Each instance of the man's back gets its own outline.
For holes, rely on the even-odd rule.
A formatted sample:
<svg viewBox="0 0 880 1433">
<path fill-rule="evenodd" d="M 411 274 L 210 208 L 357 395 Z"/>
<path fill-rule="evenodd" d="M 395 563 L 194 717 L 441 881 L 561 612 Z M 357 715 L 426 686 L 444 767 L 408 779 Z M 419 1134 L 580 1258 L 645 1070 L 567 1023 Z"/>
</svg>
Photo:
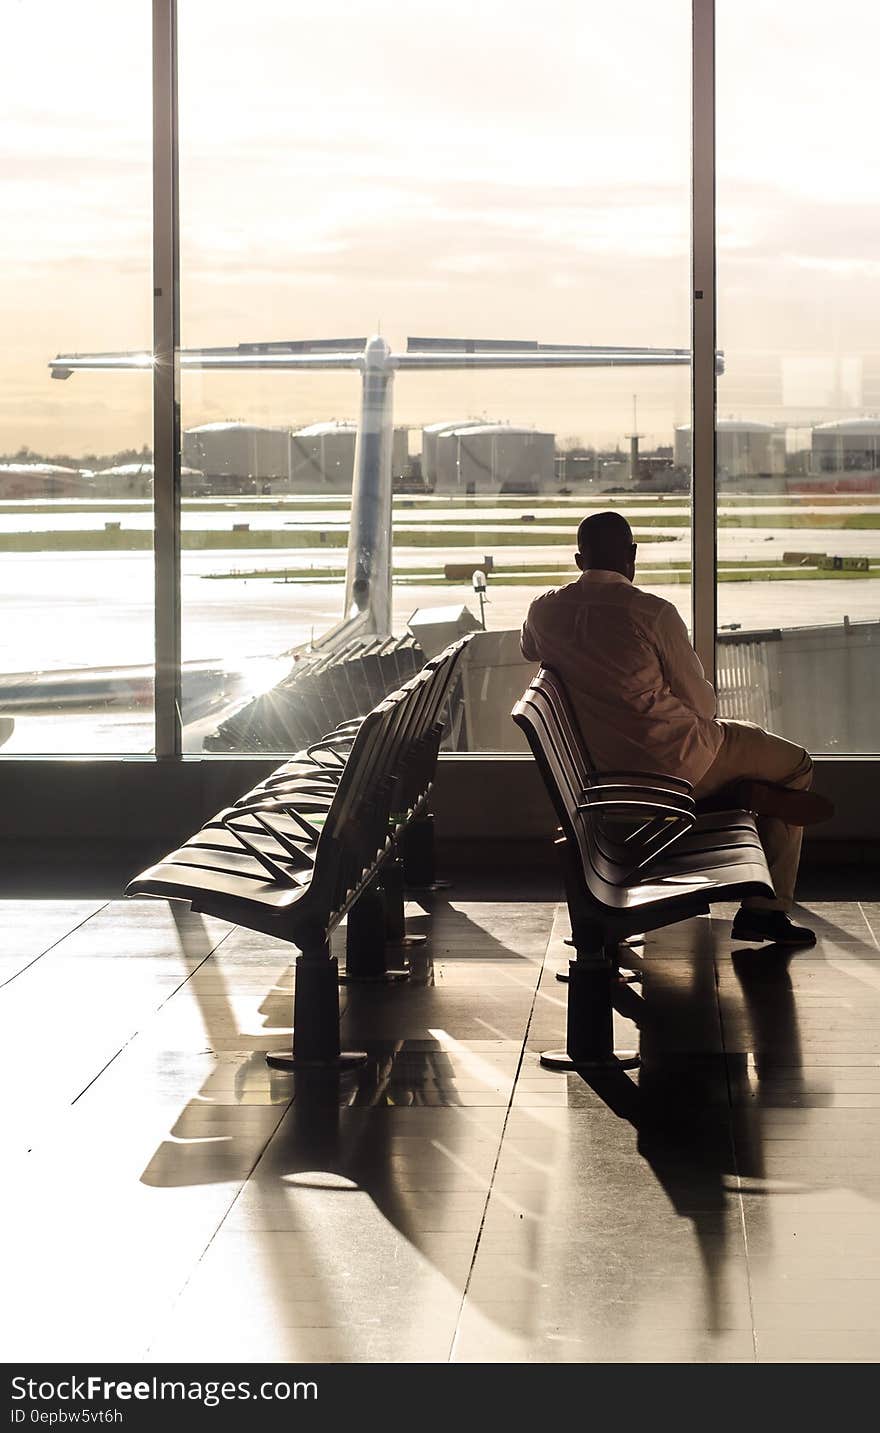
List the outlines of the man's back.
<svg viewBox="0 0 880 1433">
<path fill-rule="evenodd" d="M 715 695 L 689 642 L 683 622 L 672 604 L 634 586 L 622 573 L 596 569 L 585 571 L 578 581 L 542 595 L 532 603 L 522 633 L 522 651 L 529 660 L 540 661 L 556 670 L 567 688 L 591 755 L 599 768 L 645 770 L 676 774 L 696 783 L 710 765 L 721 743 L 721 727 L 715 719 Z"/>
</svg>

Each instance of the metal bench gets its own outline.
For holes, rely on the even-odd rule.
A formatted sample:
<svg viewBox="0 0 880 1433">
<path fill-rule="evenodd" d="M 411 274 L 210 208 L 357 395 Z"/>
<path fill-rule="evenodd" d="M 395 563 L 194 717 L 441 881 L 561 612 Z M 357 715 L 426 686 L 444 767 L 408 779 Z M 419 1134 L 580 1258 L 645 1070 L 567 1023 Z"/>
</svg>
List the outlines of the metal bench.
<svg viewBox="0 0 880 1433">
<path fill-rule="evenodd" d="M 293 942 L 302 951 L 296 962 L 293 1051 L 266 1057 L 277 1068 L 336 1067 L 362 1062 L 365 1053 L 340 1051 L 337 959 L 331 955 L 329 936 L 344 915 L 349 914 L 348 975 L 371 979 L 400 978 L 405 972 L 386 969 L 385 933 L 403 934 L 403 887 L 399 848 L 404 832 L 425 815 L 443 729 L 443 711 L 467 637 L 445 650 L 402 687 L 366 714 L 292 759 L 230 807 L 223 809 L 187 842 L 128 883 L 126 895 L 185 900 L 195 910 Z"/>
<path fill-rule="evenodd" d="M 565 881 L 576 958 L 569 963 L 566 1051 L 545 1051 L 540 1060 L 547 1068 L 597 1069 L 638 1064 L 635 1053 L 614 1051 L 612 992 L 620 943 L 633 934 L 651 931 L 710 910 L 711 904 L 752 895 L 775 895 L 753 816 L 742 810 L 698 812 L 690 785 L 679 778 L 639 772 L 599 772 L 592 764 L 562 683 L 553 671 L 543 666 L 511 714 L 523 731 L 539 767 L 560 824 Z"/>
</svg>

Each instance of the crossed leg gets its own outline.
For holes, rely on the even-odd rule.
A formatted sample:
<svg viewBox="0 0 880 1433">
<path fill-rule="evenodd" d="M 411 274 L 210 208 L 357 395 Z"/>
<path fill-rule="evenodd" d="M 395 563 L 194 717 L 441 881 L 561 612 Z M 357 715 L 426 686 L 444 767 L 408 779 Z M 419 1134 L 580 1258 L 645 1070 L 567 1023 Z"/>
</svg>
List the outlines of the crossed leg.
<svg viewBox="0 0 880 1433">
<path fill-rule="evenodd" d="M 764 781 L 791 790 L 808 790 L 812 784 L 813 762 L 804 749 L 749 722 L 725 720 L 720 723 L 724 732 L 721 746 L 710 768 L 695 786 L 694 794 L 697 800 L 713 795 L 732 783 L 744 780 Z M 742 902 L 745 908 L 788 911 L 792 905 L 801 849 L 802 827 L 788 824 L 777 817 L 759 815 L 756 822 L 777 898 L 749 897 Z"/>
</svg>

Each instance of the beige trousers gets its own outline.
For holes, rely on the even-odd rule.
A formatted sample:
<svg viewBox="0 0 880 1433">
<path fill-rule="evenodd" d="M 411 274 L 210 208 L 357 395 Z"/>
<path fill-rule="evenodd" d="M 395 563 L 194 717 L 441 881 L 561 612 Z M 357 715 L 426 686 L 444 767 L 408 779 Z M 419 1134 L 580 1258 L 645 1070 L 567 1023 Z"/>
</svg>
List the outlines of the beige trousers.
<svg viewBox="0 0 880 1433">
<path fill-rule="evenodd" d="M 695 786 L 694 793 L 697 799 L 713 795 L 732 782 L 747 779 L 759 780 L 798 790 L 810 789 L 814 764 L 804 749 L 749 722 L 725 720 L 720 722 L 724 733 L 722 743 L 710 768 Z M 777 818 L 757 816 L 757 827 L 768 864 L 777 899 L 750 897 L 742 901 L 745 906 L 767 909 L 789 909 L 793 901 L 802 839 L 802 828 L 788 825 Z"/>
</svg>

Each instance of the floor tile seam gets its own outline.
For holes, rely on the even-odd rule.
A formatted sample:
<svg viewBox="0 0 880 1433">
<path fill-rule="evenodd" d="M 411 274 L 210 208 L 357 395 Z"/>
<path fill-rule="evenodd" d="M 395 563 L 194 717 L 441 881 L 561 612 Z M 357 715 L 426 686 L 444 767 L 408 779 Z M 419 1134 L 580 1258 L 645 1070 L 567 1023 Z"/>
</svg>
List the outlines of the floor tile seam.
<svg viewBox="0 0 880 1433">
<path fill-rule="evenodd" d="M 194 968 L 186 973 L 178 984 L 174 986 L 156 1008 L 154 1013 L 158 1013 L 182 989 L 190 982 L 238 928 L 231 924 L 221 937 L 202 958 Z M 221 994 L 221 998 L 228 993 L 224 983 L 224 990 Z M 197 991 L 195 995 L 197 1005 L 199 1002 L 199 996 Z"/>
<path fill-rule="evenodd" d="M 732 1172 L 736 1180 L 736 1199 L 739 1224 L 743 1247 L 750 1328 L 754 1363 L 758 1362 L 757 1332 L 755 1324 L 754 1293 L 752 1283 L 748 1236 L 734 1121 L 739 1107 L 734 1100 L 734 1094 L 731 1084 L 723 1006 L 721 1000 L 721 977 L 718 960 L 717 947 L 713 947 L 712 959 L 715 995 L 720 1034 L 721 1051 L 724 1057 L 725 1081 L 727 1090 L 729 1118 L 729 1137 L 732 1160 Z"/>
<path fill-rule="evenodd" d="M 874 945 L 880 950 L 880 940 L 874 930 L 861 901 L 857 901 L 856 904 L 865 922 Z"/>
<path fill-rule="evenodd" d="M 271 1143 L 293 1104 L 294 1098 L 293 1094 L 285 1104 L 279 1106 L 280 1113 L 271 1130 L 267 1133 L 262 1146 L 256 1154 L 248 1171 L 240 1181 L 228 1205 L 201 1251 L 193 1262 L 187 1275 L 165 1310 L 164 1318 L 166 1322 L 171 1320 L 199 1268 L 203 1263 L 209 1251 L 255 1172 L 264 1158 Z M 157 1341 L 164 1337 L 165 1329 L 161 1326 L 146 1343 L 143 1358 L 149 1357 Z"/>
<path fill-rule="evenodd" d="M 0 991 L 10 984 L 67 939 L 81 929 L 95 916 L 99 915 L 111 905 L 112 901 L 108 900 L 101 904 L 70 929 L 43 950 L 24 966 L 5 981 L 0 982 Z"/>
<path fill-rule="evenodd" d="M 235 927 L 231 927 L 203 958 L 195 968 L 191 971 L 156 1005 L 147 1014 L 147 1021 L 152 1020 L 193 977 L 215 953 L 218 948 L 231 934 Z M 73 1107 L 101 1076 L 142 1033 L 144 1027 L 140 1024 L 114 1053 L 71 1100 L 69 1108 Z"/>
<path fill-rule="evenodd" d="M 463 1315 L 472 1281 L 486 1220 L 488 1209 L 495 1183 L 508 1124 L 514 1104 L 518 1081 L 528 1049 L 529 1034 L 541 984 L 547 965 L 548 956 L 562 907 L 558 901 L 553 908 L 542 961 L 536 968 L 536 977 L 530 1006 L 523 1033 L 516 1067 L 511 1083 L 508 1101 L 498 1138 L 496 1154 L 489 1180 L 479 1224 L 474 1242 L 470 1265 L 458 1308 L 446 1362 L 453 1362 L 461 1330 Z"/>
</svg>

